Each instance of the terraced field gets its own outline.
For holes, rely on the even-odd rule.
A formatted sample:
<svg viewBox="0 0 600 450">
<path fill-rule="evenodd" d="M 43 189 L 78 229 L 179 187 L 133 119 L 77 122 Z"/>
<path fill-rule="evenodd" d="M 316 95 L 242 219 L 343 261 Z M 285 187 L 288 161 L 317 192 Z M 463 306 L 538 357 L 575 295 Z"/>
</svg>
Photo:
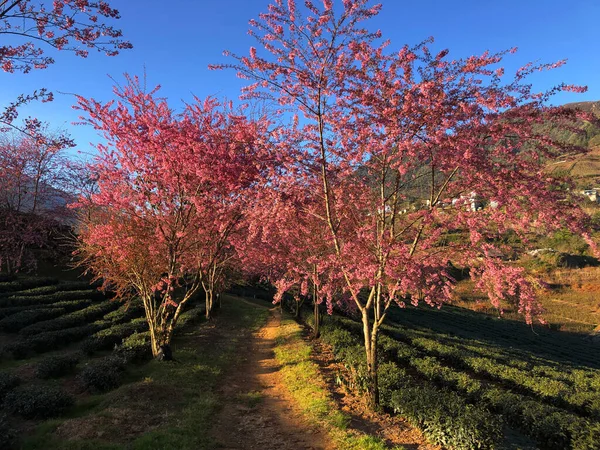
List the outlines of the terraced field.
<svg viewBox="0 0 600 450">
<path fill-rule="evenodd" d="M 141 304 L 134 301 L 127 303 L 113 301 L 85 282 L 61 282 L 52 278 L 0 278 L 0 448 L 6 448 L 16 435 L 23 433 L 23 427 L 30 427 L 31 423 L 68 413 L 82 396 L 106 392 L 119 386 L 126 375 L 128 368 L 151 359 L 148 328 Z M 194 306 L 183 313 L 179 325 L 183 325 L 203 316 L 203 306 Z"/>
<path fill-rule="evenodd" d="M 423 430 L 430 440 L 443 445 L 461 449 L 484 448 L 524 448 L 592 450 L 600 448 L 600 348 L 580 335 L 529 327 L 519 322 L 494 318 L 460 308 L 445 307 L 440 310 L 410 307 L 405 309 L 394 309 L 380 339 L 380 392 L 385 406 L 403 416 Z M 332 345 L 336 354 L 350 369 L 351 376 L 344 381 L 360 389 L 365 379 L 365 371 L 360 324 L 348 318 L 335 316 L 327 319 L 322 333 L 325 341 Z"/>
</svg>

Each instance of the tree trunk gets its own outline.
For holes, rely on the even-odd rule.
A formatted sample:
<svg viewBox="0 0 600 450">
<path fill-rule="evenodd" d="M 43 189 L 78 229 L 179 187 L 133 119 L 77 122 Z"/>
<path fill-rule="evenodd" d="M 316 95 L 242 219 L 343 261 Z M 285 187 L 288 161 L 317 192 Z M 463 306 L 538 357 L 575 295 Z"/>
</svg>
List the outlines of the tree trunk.
<svg viewBox="0 0 600 450">
<path fill-rule="evenodd" d="M 205 291 L 206 297 L 206 319 L 208 320 L 212 320 L 213 300 L 213 294 L 212 290 L 207 290 Z"/>
<path fill-rule="evenodd" d="M 313 336 L 314 338 L 318 338 L 320 335 L 320 317 L 319 304 L 315 295 L 314 300 L 314 312 L 313 310 L 314 315 Z"/>
<path fill-rule="evenodd" d="M 159 338 L 156 332 L 154 333 L 151 332 L 151 345 L 153 358 L 162 361 L 168 361 L 172 360 L 172 351 L 170 345 L 170 339 L 166 338 Z"/>
<path fill-rule="evenodd" d="M 313 279 L 313 303 L 314 307 L 313 312 L 314 317 L 313 318 L 314 322 L 313 331 L 313 336 L 315 339 L 320 337 L 320 314 L 319 307 L 317 283 Z M 317 267 L 315 264 L 313 267 L 315 279 L 317 279 Z"/>
<path fill-rule="evenodd" d="M 151 323 L 149 323 L 149 327 L 151 342 L 151 346 L 152 354 L 153 358 L 157 358 L 158 355 L 160 351 L 160 345 L 161 347 L 160 339 L 158 335 L 160 334 L 155 324 Z"/>
<path fill-rule="evenodd" d="M 300 300 L 296 300 L 295 303 L 295 313 L 294 315 L 297 320 L 300 316 L 300 311 L 302 306 L 304 302 L 304 299 Z"/>
<path fill-rule="evenodd" d="M 362 310 L 362 318 L 365 347 L 368 377 L 367 384 L 367 400 L 370 407 L 376 409 L 379 405 L 378 373 L 377 360 L 377 345 L 378 329 L 375 323 L 372 328 L 369 319 L 368 309 Z"/>
</svg>

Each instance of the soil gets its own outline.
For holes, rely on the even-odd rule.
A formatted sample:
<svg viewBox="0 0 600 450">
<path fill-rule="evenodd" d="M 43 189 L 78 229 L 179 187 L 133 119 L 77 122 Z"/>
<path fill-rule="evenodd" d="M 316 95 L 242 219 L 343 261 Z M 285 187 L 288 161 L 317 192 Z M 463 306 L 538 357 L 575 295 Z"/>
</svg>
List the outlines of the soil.
<svg viewBox="0 0 600 450">
<path fill-rule="evenodd" d="M 227 377 L 221 391 L 223 406 L 215 421 L 213 436 L 221 448 L 228 450 L 256 449 L 267 450 L 327 450 L 335 448 L 329 440 L 326 433 L 304 420 L 282 382 L 279 372 L 279 366 L 274 355 L 275 339 L 280 322 L 280 315 L 277 307 L 271 310 L 267 324 L 246 341 L 240 354 L 245 355 Z"/>
<path fill-rule="evenodd" d="M 228 450 L 257 449 L 272 450 L 320 449 L 328 450 L 337 448 L 323 429 L 307 423 L 283 384 L 273 350 L 280 320 L 279 308 L 273 308 L 266 325 L 253 335 L 247 342 L 242 352 L 247 356 L 238 363 L 224 383 L 222 391 L 223 407 L 216 420 L 212 435 L 221 448 Z M 399 417 L 370 411 L 362 399 L 334 381 L 345 368 L 336 362 L 329 348 L 319 340 L 311 340 L 305 332 L 305 339 L 313 348 L 313 361 L 319 365 L 326 387 L 331 393 L 339 408 L 351 417 L 349 432 L 356 431 L 376 436 L 386 441 L 389 446 L 403 446 L 408 450 L 437 450 L 441 447 L 428 444 L 422 434 Z"/>
</svg>

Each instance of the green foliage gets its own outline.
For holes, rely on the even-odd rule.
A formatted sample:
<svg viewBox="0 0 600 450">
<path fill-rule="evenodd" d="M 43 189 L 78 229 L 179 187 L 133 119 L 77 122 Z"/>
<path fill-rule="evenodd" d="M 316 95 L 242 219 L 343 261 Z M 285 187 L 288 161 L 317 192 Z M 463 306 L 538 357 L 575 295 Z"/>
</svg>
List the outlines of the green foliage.
<svg viewBox="0 0 600 450">
<path fill-rule="evenodd" d="M 56 318 L 66 313 L 64 308 L 41 308 L 39 309 L 35 309 L 22 311 L 0 320 L 0 330 L 7 332 L 15 332 L 19 331 L 23 328 L 40 321 Z"/>
<path fill-rule="evenodd" d="M 27 357 L 33 353 L 41 353 L 52 350 L 55 350 L 61 347 L 78 341 L 100 330 L 100 326 L 93 324 L 89 324 L 76 327 L 42 333 L 20 340 L 16 340 L 4 345 L 1 350 L 0 354 L 7 356 L 11 356 L 16 359 L 22 359 Z"/>
<path fill-rule="evenodd" d="M 152 354 L 150 336 L 150 331 L 146 332 L 140 332 L 131 334 L 128 338 L 124 339 L 122 344 L 115 350 L 117 354 L 121 355 L 129 362 L 144 362 L 152 359 Z"/>
<path fill-rule="evenodd" d="M 23 312 L 32 311 L 40 309 L 62 308 L 64 311 L 69 312 L 84 308 L 92 304 L 92 300 L 86 299 L 79 299 L 81 300 L 62 301 L 51 304 L 26 305 L 24 306 L 16 306 L 0 308 L 0 319 L 4 319 L 15 314 Z"/>
<path fill-rule="evenodd" d="M 95 333 L 84 341 L 81 346 L 82 350 L 89 355 L 102 350 L 110 350 L 121 344 L 124 339 L 135 333 L 143 332 L 148 330 L 148 325 L 146 319 L 142 317 L 134 319 L 131 322 L 121 323 Z"/>
<path fill-rule="evenodd" d="M 58 279 L 49 277 L 26 277 L 24 278 L 10 278 L 6 281 L 0 282 L 0 295 L 5 295 L 9 294 L 13 292 L 25 290 L 44 286 L 49 285 L 54 285 L 59 283 Z"/>
<path fill-rule="evenodd" d="M 137 318 L 144 317 L 144 308 L 141 302 L 137 299 L 136 299 L 121 305 L 118 309 L 117 309 L 107 314 L 103 317 L 103 320 L 109 322 L 114 325 L 115 324 L 123 323 Z"/>
<path fill-rule="evenodd" d="M 114 310 L 119 305 L 112 301 L 106 301 L 101 303 L 92 305 L 81 310 L 64 315 L 55 319 L 35 323 L 22 329 L 19 333 L 24 336 L 29 336 L 52 331 L 60 330 L 90 322 L 102 317 L 109 312 Z"/>
<path fill-rule="evenodd" d="M 553 449 L 576 448 L 580 439 L 585 442 L 585 430 L 595 426 L 600 415 L 600 378 L 596 369 L 599 364 L 592 345 L 586 346 L 585 341 L 563 334 L 554 334 L 539 328 L 535 334 L 518 324 L 510 321 L 489 320 L 484 316 L 466 311 L 450 308 L 438 312 L 424 308 L 406 309 L 391 312 L 392 320 L 383 330 L 387 335 L 382 336 L 382 346 L 387 348 L 386 354 L 394 356 L 394 343 L 386 340 L 396 341 L 400 349 L 410 345 L 412 357 L 396 360 L 438 386 L 452 389 L 469 402 L 485 406 L 534 439 L 544 448 Z M 403 326 L 392 324 L 401 317 Z"/>
<path fill-rule="evenodd" d="M 62 291 L 82 291 L 90 289 L 90 284 L 86 282 L 80 282 L 77 281 L 73 282 L 64 282 L 42 285 L 42 286 L 19 290 L 4 290 L 0 286 L 0 297 L 12 296 L 16 295 L 20 297 L 29 296 L 38 296 L 52 294 Z M 47 280 L 48 278 L 43 278 Z M 55 281 L 54 279 L 49 279 Z"/>
<path fill-rule="evenodd" d="M 389 325 L 384 325 L 379 340 L 380 369 L 379 376 L 380 400 L 383 405 L 388 404 L 394 391 L 402 391 L 404 386 L 449 393 L 457 396 L 458 402 L 444 401 L 457 407 L 469 409 L 474 405 L 496 414 L 538 442 L 541 447 L 555 450 L 569 448 L 586 450 L 585 443 L 594 441 L 586 434 L 587 430 L 595 430 L 600 418 L 600 380 L 596 348 L 575 337 L 537 329 L 536 333 L 516 322 L 497 320 L 468 311 L 449 307 L 439 311 L 423 307 L 413 308 L 391 309 Z M 334 316 L 325 318 L 327 325 L 322 327 L 323 339 L 333 344 L 335 353 L 342 361 L 348 350 L 340 347 L 353 347 L 360 341 L 361 324 L 346 318 Z M 417 400 L 408 395 L 406 408 L 419 408 Z M 455 416 L 468 417 L 469 413 L 455 412 Z M 334 332 L 332 340 L 328 334 L 334 329 L 342 330 Z"/>
<path fill-rule="evenodd" d="M 15 388 L 20 384 L 20 380 L 17 376 L 7 372 L 0 372 L 0 403 L 2 402 L 7 393 L 8 393 Z"/>
<path fill-rule="evenodd" d="M 600 423 L 596 423 L 592 424 L 588 424 L 585 428 L 581 428 L 574 438 L 572 444 L 573 450 L 596 450 L 600 442 Z"/>
<path fill-rule="evenodd" d="M 589 246 L 582 237 L 571 232 L 565 229 L 565 230 L 556 231 L 553 235 L 542 240 L 541 245 L 543 247 L 547 247 L 552 248 L 560 252 L 575 255 L 583 255 L 588 250 Z"/>
<path fill-rule="evenodd" d="M 121 382 L 122 376 L 125 366 L 125 359 L 114 355 L 110 355 L 99 360 L 87 364 L 79 374 L 78 379 L 85 388 L 93 392 L 105 392 L 113 389 L 119 386 Z"/>
<path fill-rule="evenodd" d="M 403 388 L 410 378 L 404 369 L 391 362 L 387 361 L 380 364 L 378 370 L 378 383 L 380 395 L 380 400 L 383 405 L 387 405 L 391 404 L 392 394 L 396 391 Z"/>
<path fill-rule="evenodd" d="M 492 415 L 484 408 L 468 404 L 456 394 L 450 391 L 436 389 L 429 386 L 412 385 L 414 386 L 406 386 L 392 393 L 390 405 L 394 411 L 403 415 L 414 425 L 418 426 L 431 441 L 444 446 L 448 446 L 458 450 L 485 449 L 494 448 L 494 444 L 502 438 L 502 422 L 499 418 Z"/>
<path fill-rule="evenodd" d="M 29 419 L 41 419 L 58 416 L 74 403 L 74 399 L 68 394 L 61 389 L 49 386 L 27 385 L 16 389 L 7 394 L 5 400 L 5 405 L 6 409 L 23 417 Z"/>
<path fill-rule="evenodd" d="M 506 416 L 511 423 L 516 426 L 528 431 L 529 435 L 533 437 L 545 448 L 559 450 L 568 448 L 579 449 L 586 441 L 586 431 L 591 425 L 587 420 L 565 412 L 557 408 L 534 401 L 520 395 L 496 388 L 486 390 L 482 398 L 490 407 Z"/>
<path fill-rule="evenodd" d="M 458 449 L 484 449 L 493 448 L 495 443 L 501 438 L 502 420 L 483 407 L 474 406 L 456 393 L 416 379 L 405 370 L 397 366 L 394 360 L 398 357 L 404 361 L 412 361 L 421 366 L 423 371 L 434 373 L 440 366 L 432 359 L 418 359 L 418 351 L 385 336 L 381 336 L 381 344 L 378 383 L 381 404 L 399 412 L 415 425 L 422 429 L 425 435 L 434 442 Z M 348 369 L 351 379 L 347 381 L 352 387 L 361 391 L 366 385 L 367 378 L 364 347 L 358 343 L 361 330 L 359 324 L 340 317 L 332 317 L 321 328 L 322 339 L 333 347 L 334 354 Z M 463 383 L 473 390 L 477 389 L 466 380 L 457 376 L 455 383 Z"/>
<path fill-rule="evenodd" d="M 82 291 L 77 290 L 75 291 L 61 291 L 46 295 L 13 295 L 8 297 L 0 298 L 0 307 L 21 306 L 51 304 L 63 301 L 85 299 L 96 300 L 100 300 L 104 299 L 103 293 L 93 290 Z"/>
<path fill-rule="evenodd" d="M 199 305 L 189 309 L 181 314 L 177 322 L 176 327 L 181 328 L 190 325 L 199 321 L 203 319 L 205 314 L 205 308 L 203 305 Z"/>
<path fill-rule="evenodd" d="M 76 355 L 63 355 L 61 356 L 56 356 L 48 357 L 42 360 L 37 364 L 35 373 L 36 377 L 44 379 L 51 378 L 57 378 L 63 376 L 72 372 L 79 361 L 79 357 Z"/>
<path fill-rule="evenodd" d="M 563 144 L 585 147 L 592 147 L 600 135 L 600 128 L 589 122 L 585 121 L 580 121 L 571 125 L 575 130 L 571 129 L 551 123 L 546 124 L 538 127 L 539 131 Z M 574 131 L 578 129 L 580 131 Z"/>
</svg>

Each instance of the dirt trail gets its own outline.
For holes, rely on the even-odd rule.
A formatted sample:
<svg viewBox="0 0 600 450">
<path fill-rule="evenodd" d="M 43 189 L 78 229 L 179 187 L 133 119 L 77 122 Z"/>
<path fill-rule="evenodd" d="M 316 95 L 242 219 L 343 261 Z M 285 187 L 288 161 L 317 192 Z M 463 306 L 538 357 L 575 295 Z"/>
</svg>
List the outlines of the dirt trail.
<svg viewBox="0 0 600 450">
<path fill-rule="evenodd" d="M 293 401 L 287 392 L 279 374 L 279 365 L 275 359 L 273 350 L 280 321 L 278 307 L 270 310 L 270 316 L 266 325 L 257 332 L 241 346 L 240 360 L 223 382 L 221 392 L 224 404 L 216 419 L 212 434 L 220 448 L 227 450 L 257 449 L 266 450 L 329 450 L 335 448 L 329 441 L 325 433 L 306 422 L 294 407 Z"/>
</svg>

